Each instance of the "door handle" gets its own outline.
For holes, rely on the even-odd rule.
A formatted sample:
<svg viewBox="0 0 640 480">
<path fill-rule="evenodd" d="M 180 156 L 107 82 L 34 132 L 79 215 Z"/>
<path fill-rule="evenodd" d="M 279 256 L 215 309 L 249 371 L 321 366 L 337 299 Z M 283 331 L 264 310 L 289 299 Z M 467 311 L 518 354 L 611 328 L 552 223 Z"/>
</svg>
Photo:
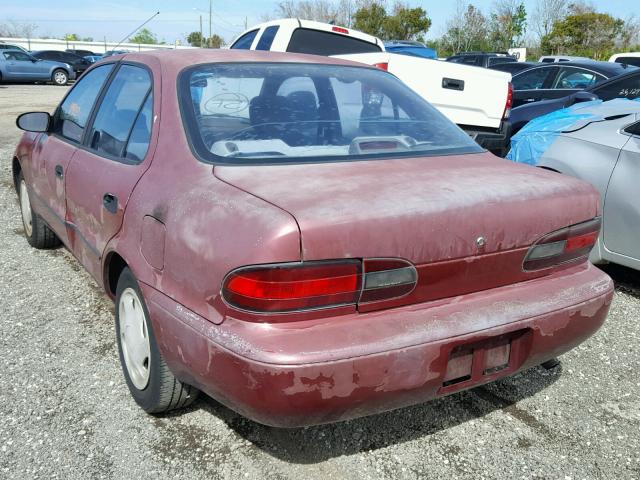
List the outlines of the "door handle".
<svg viewBox="0 0 640 480">
<path fill-rule="evenodd" d="M 105 209 L 109 212 L 114 214 L 117 212 L 118 206 L 118 201 L 117 197 L 112 194 L 108 193 L 106 193 L 103 197 L 103 205 Z"/>
<path fill-rule="evenodd" d="M 460 91 L 464 91 L 464 84 L 465 84 L 464 80 L 448 78 L 443 78 L 442 81 L 442 88 L 456 90 Z"/>
<path fill-rule="evenodd" d="M 62 166 L 60 165 L 56 165 L 55 168 L 55 175 L 60 178 L 63 178 L 64 174 L 64 171 Z"/>
</svg>

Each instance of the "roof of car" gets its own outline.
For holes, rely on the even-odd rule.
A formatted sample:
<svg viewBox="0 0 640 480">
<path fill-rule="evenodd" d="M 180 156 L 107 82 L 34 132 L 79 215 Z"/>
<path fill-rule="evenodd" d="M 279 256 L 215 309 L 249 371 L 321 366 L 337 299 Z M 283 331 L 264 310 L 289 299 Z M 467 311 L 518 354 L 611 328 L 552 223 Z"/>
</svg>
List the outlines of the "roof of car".
<svg viewBox="0 0 640 480">
<path fill-rule="evenodd" d="M 537 66 L 533 67 L 534 68 L 572 67 L 578 67 L 594 71 L 608 76 L 609 77 L 618 75 L 624 73 L 629 69 L 634 69 L 638 67 L 629 66 L 624 64 L 617 64 L 612 62 L 596 61 L 590 61 L 584 60 L 582 61 L 571 61 L 559 63 L 541 63 Z M 531 70 L 525 70 L 519 73 L 524 73 Z"/>
<path fill-rule="evenodd" d="M 151 58 L 157 59 L 162 64 L 179 69 L 197 64 L 218 63 L 268 62 L 283 63 L 299 63 L 355 66 L 365 68 L 375 68 L 358 62 L 325 56 L 279 52 L 224 49 L 207 49 L 193 48 L 195 49 L 155 50 L 140 52 L 128 53 L 118 57 L 118 60 L 144 61 Z"/>
</svg>

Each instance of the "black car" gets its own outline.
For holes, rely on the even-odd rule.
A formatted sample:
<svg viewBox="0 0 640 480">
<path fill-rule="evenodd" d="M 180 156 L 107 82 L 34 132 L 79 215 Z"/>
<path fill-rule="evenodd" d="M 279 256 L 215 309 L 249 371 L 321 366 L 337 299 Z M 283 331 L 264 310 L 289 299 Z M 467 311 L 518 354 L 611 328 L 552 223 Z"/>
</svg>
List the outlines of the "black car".
<svg viewBox="0 0 640 480">
<path fill-rule="evenodd" d="M 32 56 L 39 59 L 56 61 L 69 64 L 74 70 L 77 76 L 83 73 L 91 64 L 90 62 L 80 56 L 73 53 L 58 51 L 45 50 L 45 51 L 32 52 Z"/>
<path fill-rule="evenodd" d="M 611 62 L 583 61 L 575 61 L 559 63 L 547 64 L 531 68 L 514 75 L 512 81 L 514 92 L 514 108 L 527 103 L 564 97 L 570 94 L 590 87 L 608 79 L 626 72 L 635 67 Z"/>
<path fill-rule="evenodd" d="M 517 58 L 505 52 L 463 52 L 447 58 L 446 61 L 450 62 L 482 67 L 487 68 L 499 64 L 517 62 Z"/>
<path fill-rule="evenodd" d="M 523 71 L 540 65 L 539 63 L 531 62 L 509 62 L 505 63 L 500 63 L 487 67 L 490 69 L 497 70 L 505 72 L 510 73 L 514 75 Z"/>
<path fill-rule="evenodd" d="M 513 109 L 510 116 L 511 126 L 511 135 L 517 133 L 522 127 L 535 118 L 563 108 L 569 107 L 577 103 L 582 102 L 600 99 L 606 101 L 618 98 L 622 98 L 633 99 L 640 98 L 640 68 L 629 68 L 626 73 L 567 96 L 551 100 L 542 101 L 518 107 Z"/>
<path fill-rule="evenodd" d="M 90 56 L 96 56 L 96 53 L 93 52 L 88 50 L 78 49 L 67 49 L 66 52 L 68 53 L 72 53 L 81 57 Z"/>
</svg>

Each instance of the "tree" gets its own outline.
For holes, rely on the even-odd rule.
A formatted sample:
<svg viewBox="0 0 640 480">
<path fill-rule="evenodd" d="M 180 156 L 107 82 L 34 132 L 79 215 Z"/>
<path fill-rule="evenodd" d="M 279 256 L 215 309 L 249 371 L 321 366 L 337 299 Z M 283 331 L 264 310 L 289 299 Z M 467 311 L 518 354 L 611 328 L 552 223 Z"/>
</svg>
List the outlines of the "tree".
<svg viewBox="0 0 640 480">
<path fill-rule="evenodd" d="M 381 38 L 385 40 L 423 40 L 423 35 L 427 32 L 431 25 L 431 20 L 424 9 L 420 8 L 411 8 L 406 4 L 399 2 L 395 3 L 391 16 L 387 11 L 384 4 L 379 2 L 373 2 L 359 8 L 355 13 L 353 27 L 364 32 Z"/>
<path fill-rule="evenodd" d="M 8 20 L 7 23 L 0 24 L 0 37 L 25 38 L 33 38 L 34 34 L 38 27 L 37 25 L 28 23 L 21 23 L 14 20 Z"/>
<path fill-rule="evenodd" d="M 202 34 L 198 31 L 193 31 L 195 32 L 191 32 L 187 37 L 187 40 L 190 45 L 196 47 L 203 47 L 204 45 L 204 39 Z"/>
<path fill-rule="evenodd" d="M 542 39 L 541 46 L 543 53 L 568 54 L 591 57 L 598 59 L 606 59 L 614 49 L 616 40 L 623 33 L 624 21 L 607 14 L 587 11 L 584 13 L 570 14 L 562 21 L 556 23 L 552 31 Z"/>
<path fill-rule="evenodd" d="M 157 44 L 159 43 L 156 35 L 146 28 L 142 28 L 134 37 L 129 38 L 129 42 L 133 43 L 144 44 Z"/>
<path fill-rule="evenodd" d="M 440 42 L 438 50 L 441 55 L 448 56 L 459 52 L 470 51 L 481 51 L 490 49 L 488 37 L 488 30 L 487 19 L 478 8 L 471 4 L 468 4 L 462 0 L 458 0 L 454 16 L 447 23 L 447 30 Z"/>
<path fill-rule="evenodd" d="M 619 40 L 616 46 L 619 49 L 625 51 L 630 51 L 635 46 L 640 45 L 640 22 L 635 15 L 631 15 L 624 22 Z"/>
<path fill-rule="evenodd" d="M 374 1 L 366 7 L 362 7 L 357 10 L 354 15 L 354 19 L 353 28 L 377 37 L 382 37 L 384 34 L 384 24 L 387 16 L 385 6 L 382 4 Z"/>
<path fill-rule="evenodd" d="M 64 40 L 71 41 L 79 41 L 80 39 L 78 35 L 74 33 L 70 34 L 65 34 Z"/>
<path fill-rule="evenodd" d="M 494 49 L 501 51 L 508 49 L 519 44 L 526 31 L 526 10 L 524 5 L 521 1 L 515 0 L 499 0 L 494 4 L 494 8 L 491 14 L 490 40 Z"/>
<path fill-rule="evenodd" d="M 393 11 L 393 15 L 387 16 L 383 24 L 384 36 L 389 39 L 416 40 L 424 41 L 423 34 L 428 31 L 432 23 L 425 10 L 421 7 L 411 8 L 406 4 L 400 3 L 396 3 Z"/>
<path fill-rule="evenodd" d="M 531 25 L 533 30 L 537 35 L 540 40 L 551 32 L 555 23 L 564 19 L 568 13 L 568 0 L 538 0 L 531 19 Z"/>
<path fill-rule="evenodd" d="M 346 26 L 351 27 L 355 8 L 364 4 L 365 0 L 341 0 L 337 1 L 331 0 L 285 0 L 279 3 L 273 15 L 268 14 L 263 16 L 263 20 L 271 20 L 275 18 L 298 18 Z"/>
<path fill-rule="evenodd" d="M 209 48 L 221 48 L 224 44 L 224 39 L 220 36 L 216 34 L 213 34 L 210 38 L 206 39 L 206 46 Z"/>
</svg>

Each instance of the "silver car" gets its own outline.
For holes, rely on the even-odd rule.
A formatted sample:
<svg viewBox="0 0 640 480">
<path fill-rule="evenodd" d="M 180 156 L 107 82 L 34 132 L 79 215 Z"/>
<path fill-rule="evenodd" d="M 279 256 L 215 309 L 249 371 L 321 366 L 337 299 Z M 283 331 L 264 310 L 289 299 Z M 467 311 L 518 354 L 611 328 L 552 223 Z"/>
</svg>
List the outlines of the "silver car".
<svg viewBox="0 0 640 480">
<path fill-rule="evenodd" d="M 537 161 L 536 166 L 581 178 L 595 185 L 601 193 L 603 214 L 603 225 L 599 240 L 591 255 L 592 263 L 614 263 L 640 270 L 640 102 L 628 101 L 628 105 L 621 108 L 613 104 L 610 111 L 601 111 L 609 105 L 600 106 L 600 118 L 594 121 L 589 119 L 579 122 L 559 135 Z"/>
<path fill-rule="evenodd" d="M 38 59 L 30 55 L 19 50 L 0 50 L 0 82 L 34 82 L 38 81 L 51 82 L 57 85 L 66 85 L 69 80 L 75 79 L 75 73 L 71 65 L 65 63 Z"/>
</svg>

